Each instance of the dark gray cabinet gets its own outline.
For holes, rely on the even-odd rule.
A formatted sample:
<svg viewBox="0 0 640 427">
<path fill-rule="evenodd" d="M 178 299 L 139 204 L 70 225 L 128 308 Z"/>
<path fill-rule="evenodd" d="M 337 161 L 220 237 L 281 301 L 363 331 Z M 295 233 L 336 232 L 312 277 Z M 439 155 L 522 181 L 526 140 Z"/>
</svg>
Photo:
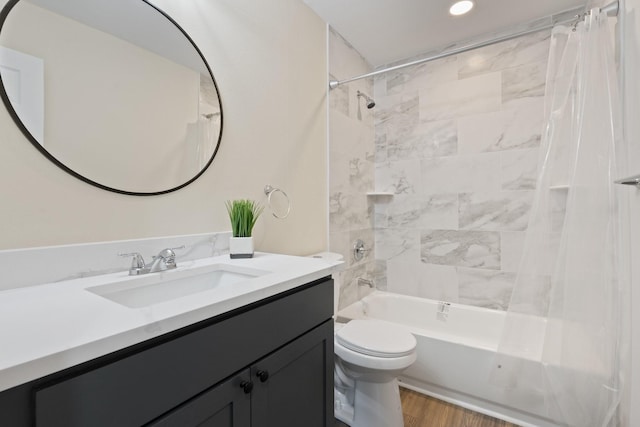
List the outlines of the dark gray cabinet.
<svg viewBox="0 0 640 427">
<path fill-rule="evenodd" d="M 212 388 L 150 424 L 149 427 L 191 427 L 195 426 L 236 427 L 268 427 L 272 426 L 285 427 L 325 427 L 332 424 L 332 399 L 327 399 L 327 385 L 327 379 L 331 379 L 333 365 L 326 362 L 331 360 L 329 341 L 332 341 L 333 329 L 332 321 L 328 321 L 319 327 L 256 363 L 252 366 L 219 385 Z"/>
<path fill-rule="evenodd" d="M 251 394 L 245 392 L 243 387 L 250 375 L 249 370 L 245 370 L 221 384 L 216 386 L 171 412 L 157 421 L 151 423 L 149 427 L 186 427 L 191 426 L 214 427 L 251 427 Z"/>
<path fill-rule="evenodd" d="M 325 427 L 333 424 L 333 321 L 330 320 L 315 330 L 255 364 L 251 369 L 252 377 L 255 384 L 252 394 L 252 427 L 269 427 L 273 426 L 284 427 Z M 330 399 L 326 398 L 328 386 L 330 390 Z"/>
<path fill-rule="evenodd" d="M 325 278 L 239 309 L 67 370 L 0 393 L 0 425 L 48 427 L 157 426 L 255 426 L 260 427 L 279 426 L 333 426 L 333 281 Z"/>
</svg>

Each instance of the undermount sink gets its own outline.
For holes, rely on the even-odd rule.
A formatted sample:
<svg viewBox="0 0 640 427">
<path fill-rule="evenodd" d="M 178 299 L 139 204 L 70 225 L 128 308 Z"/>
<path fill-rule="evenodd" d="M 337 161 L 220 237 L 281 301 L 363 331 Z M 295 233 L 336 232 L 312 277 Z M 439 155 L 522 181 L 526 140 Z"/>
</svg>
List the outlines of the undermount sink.
<svg viewBox="0 0 640 427">
<path fill-rule="evenodd" d="M 132 308 L 142 308 L 194 294 L 215 289 L 223 290 L 233 285 L 238 285 L 269 273 L 266 271 L 229 265 L 219 264 L 191 270 L 177 270 L 158 273 L 153 273 L 143 276 L 132 277 L 127 280 L 86 288 L 90 292 L 117 303 Z"/>
</svg>

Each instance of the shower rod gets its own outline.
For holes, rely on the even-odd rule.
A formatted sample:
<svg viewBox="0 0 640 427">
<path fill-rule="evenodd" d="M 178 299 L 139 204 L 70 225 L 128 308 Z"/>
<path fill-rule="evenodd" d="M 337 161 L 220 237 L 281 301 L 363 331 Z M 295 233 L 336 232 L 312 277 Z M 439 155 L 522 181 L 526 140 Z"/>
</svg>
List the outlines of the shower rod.
<svg viewBox="0 0 640 427">
<path fill-rule="evenodd" d="M 480 42 L 468 44 L 417 60 L 393 66 L 347 79 L 343 80 L 331 80 L 329 83 L 329 88 L 334 89 L 341 85 L 366 78 L 375 76 L 389 72 L 443 58 L 501 42 L 511 40 L 523 36 L 552 28 L 556 25 L 565 23 L 575 21 L 577 16 L 582 16 L 585 7 L 578 7 L 542 19 L 549 22 L 520 31 L 500 36 Z M 605 12 L 610 16 L 617 16 L 619 8 L 619 1 L 616 0 L 600 9 Z M 540 18 L 534 22 L 540 21 Z"/>
</svg>

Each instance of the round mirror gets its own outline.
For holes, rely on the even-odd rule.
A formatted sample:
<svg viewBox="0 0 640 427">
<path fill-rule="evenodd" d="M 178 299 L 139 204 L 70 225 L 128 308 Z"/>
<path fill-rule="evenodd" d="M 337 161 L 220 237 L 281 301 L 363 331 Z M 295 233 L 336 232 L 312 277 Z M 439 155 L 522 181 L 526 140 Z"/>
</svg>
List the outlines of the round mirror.
<svg viewBox="0 0 640 427">
<path fill-rule="evenodd" d="M 151 195 L 167 193 L 184 187 L 199 177 L 212 162 L 219 146 L 222 130 L 222 111 L 217 86 L 204 57 L 188 35 L 166 14 L 144 0 L 10 0 L 0 14 L 0 94 L 16 124 L 36 148 L 65 171 L 88 183 L 110 191 L 134 195 Z"/>
</svg>

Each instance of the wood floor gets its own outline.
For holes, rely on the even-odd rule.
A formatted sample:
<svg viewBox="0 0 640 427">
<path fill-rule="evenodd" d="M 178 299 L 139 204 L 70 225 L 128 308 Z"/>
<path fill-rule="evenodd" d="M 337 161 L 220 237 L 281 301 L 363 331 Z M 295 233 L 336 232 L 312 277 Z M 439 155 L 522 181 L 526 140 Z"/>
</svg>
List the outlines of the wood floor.
<svg viewBox="0 0 640 427">
<path fill-rule="evenodd" d="M 404 388 L 400 388 L 401 399 L 402 403 L 405 427 L 517 427 L 516 425 L 465 409 L 454 405 Z M 342 427 L 346 425 L 336 421 L 335 427 Z"/>
<path fill-rule="evenodd" d="M 517 427 L 516 425 L 465 409 L 407 389 L 400 388 L 401 398 L 403 410 L 405 427 Z"/>
</svg>

